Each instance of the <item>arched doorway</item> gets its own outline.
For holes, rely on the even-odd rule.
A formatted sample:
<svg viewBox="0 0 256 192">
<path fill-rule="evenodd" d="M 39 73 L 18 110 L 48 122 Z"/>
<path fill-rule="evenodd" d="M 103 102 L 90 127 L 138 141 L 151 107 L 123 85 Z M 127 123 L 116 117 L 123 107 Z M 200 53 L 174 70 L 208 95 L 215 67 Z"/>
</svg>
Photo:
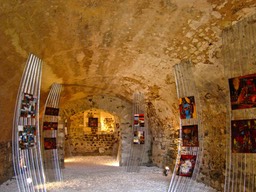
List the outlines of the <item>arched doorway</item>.
<svg viewBox="0 0 256 192">
<path fill-rule="evenodd" d="M 84 126 L 90 120 L 86 117 L 91 110 L 97 109 L 101 111 L 101 116 L 105 116 L 106 119 L 111 117 L 105 114 L 111 114 L 115 125 L 114 130 L 116 130 L 114 134 L 118 135 L 119 140 L 117 152 L 117 158 L 121 167 L 127 165 L 129 159 L 131 142 L 132 140 L 132 103 L 126 100 L 116 97 L 105 95 L 99 95 L 97 96 L 92 96 L 85 98 L 66 103 L 61 104 L 60 109 L 60 117 L 63 121 L 67 120 L 66 123 L 66 128 L 70 127 L 69 123 L 71 123 L 71 119 L 76 117 L 76 114 L 81 117 L 77 121 L 81 122 L 75 127 L 81 131 L 77 131 L 76 138 L 80 134 L 79 138 L 83 137 L 84 140 L 86 140 L 85 135 L 86 132 L 91 132 L 93 128 L 89 127 Z M 105 132 L 102 124 L 101 127 L 99 131 L 99 129 L 95 132 L 101 131 L 101 133 Z M 94 113 L 94 117 L 99 117 L 99 114 Z M 79 143 L 74 143 L 75 146 L 79 146 Z M 65 144 L 66 146 L 68 141 L 66 138 Z M 68 149 L 65 153 L 69 153 Z M 101 120 L 104 121 L 104 118 Z M 114 149 L 116 146 L 113 146 Z"/>
<path fill-rule="evenodd" d="M 119 117 L 104 110 L 100 109 L 93 108 L 91 109 L 79 112 L 71 116 L 70 117 L 67 122 L 66 141 L 65 149 L 66 153 L 65 157 L 74 156 L 80 156 L 89 155 L 89 156 L 106 155 L 117 156 L 118 152 L 119 141 L 120 133 L 120 126 Z"/>
</svg>

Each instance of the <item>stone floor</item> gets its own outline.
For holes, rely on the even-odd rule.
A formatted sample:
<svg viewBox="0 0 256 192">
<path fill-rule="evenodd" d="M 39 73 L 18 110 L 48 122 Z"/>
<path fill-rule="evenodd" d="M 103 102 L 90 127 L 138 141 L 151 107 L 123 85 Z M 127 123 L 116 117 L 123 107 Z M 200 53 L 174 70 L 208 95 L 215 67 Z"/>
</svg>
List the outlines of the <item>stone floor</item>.
<svg viewBox="0 0 256 192">
<path fill-rule="evenodd" d="M 65 160 L 65 169 L 63 169 L 63 182 L 47 183 L 47 191 L 52 192 L 75 192 L 79 191 L 84 192 L 149 192 L 166 192 L 171 179 L 171 175 L 167 176 L 163 176 L 162 169 L 155 167 L 141 167 L 140 172 L 138 173 L 127 173 L 124 167 L 119 167 L 117 162 L 114 158 L 107 156 L 104 157 L 75 157 L 69 158 Z M 18 190 L 15 178 L 4 183 L 0 187 L 0 192 L 13 192 Z M 207 187 L 201 184 L 196 184 L 194 189 L 194 191 L 202 192 L 209 191 Z"/>
</svg>

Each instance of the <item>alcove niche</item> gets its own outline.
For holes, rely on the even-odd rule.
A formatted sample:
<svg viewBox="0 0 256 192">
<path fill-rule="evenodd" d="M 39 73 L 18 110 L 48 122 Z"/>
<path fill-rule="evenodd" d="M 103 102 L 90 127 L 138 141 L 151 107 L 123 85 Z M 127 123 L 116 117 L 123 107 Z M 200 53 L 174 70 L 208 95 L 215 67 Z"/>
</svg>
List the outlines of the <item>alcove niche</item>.
<svg viewBox="0 0 256 192">
<path fill-rule="evenodd" d="M 120 129 L 120 125 L 119 118 L 115 115 L 108 112 L 104 110 L 100 109 L 93 108 L 91 109 L 79 112 L 71 116 L 70 117 L 67 124 L 67 132 L 66 155 L 69 156 L 96 155 L 108 155 L 117 156 L 119 143 Z"/>
</svg>

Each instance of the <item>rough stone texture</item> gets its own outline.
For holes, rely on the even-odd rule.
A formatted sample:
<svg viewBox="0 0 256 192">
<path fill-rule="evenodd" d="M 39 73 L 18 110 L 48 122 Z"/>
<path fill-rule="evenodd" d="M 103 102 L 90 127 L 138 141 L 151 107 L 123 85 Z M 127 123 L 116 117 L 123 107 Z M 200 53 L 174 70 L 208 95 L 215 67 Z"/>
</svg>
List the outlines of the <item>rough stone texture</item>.
<svg viewBox="0 0 256 192">
<path fill-rule="evenodd" d="M 13 171 L 12 162 L 12 152 L 11 141 L 7 141 L 9 142 L 0 142 L 0 163 L 0 184 L 12 177 L 14 175 Z"/>
<path fill-rule="evenodd" d="M 117 155 L 116 151 L 114 151 L 114 144 L 118 145 L 118 139 L 115 135 L 111 134 L 86 134 L 83 136 L 72 136 L 69 141 L 66 142 L 69 143 L 69 144 L 67 152 L 69 151 L 71 156 L 78 156 L 89 155 L 87 156 L 94 155 L 113 155 L 113 156 Z"/>
<path fill-rule="evenodd" d="M 222 149 L 225 126 L 218 123 L 225 121 L 225 109 L 227 89 L 224 78 L 224 72 L 221 54 L 221 33 L 223 29 L 256 12 L 256 0 L 239 1 L 235 0 L 127 0 L 68 0 L 64 1 L 56 0 L 34 1 L 10 0 L 2 0 L 0 6 L 0 41 L 2 45 L 0 49 L 1 68 L 0 73 L 0 88 L 1 130 L 0 141 L 11 141 L 12 121 L 18 87 L 22 72 L 29 52 L 32 52 L 44 60 L 43 70 L 41 104 L 43 104 L 52 82 L 62 83 L 64 87 L 62 94 L 62 106 L 73 108 L 65 115 L 71 115 L 73 110 L 80 110 L 80 100 L 89 96 L 105 95 L 131 102 L 133 93 L 137 91 L 143 92 L 150 109 L 149 113 L 150 127 L 152 134 L 152 162 L 161 166 L 168 162 L 173 164 L 177 148 L 177 131 L 179 127 L 178 102 L 173 71 L 173 66 L 184 60 L 189 60 L 195 64 L 194 74 L 202 105 L 202 121 L 207 128 L 205 133 L 204 148 L 206 156 L 205 163 L 202 167 L 202 180 L 219 189 L 224 178 L 218 176 L 223 170 L 224 157 Z M 122 146 L 126 146 L 122 151 L 127 151 L 122 158 L 128 156 L 129 147 L 128 142 L 130 134 L 128 130 L 131 125 L 130 109 L 118 115 L 124 119 L 120 124 L 122 131 Z M 123 107 L 119 104 L 112 107 Z M 99 108 L 105 108 L 102 104 Z"/>
</svg>

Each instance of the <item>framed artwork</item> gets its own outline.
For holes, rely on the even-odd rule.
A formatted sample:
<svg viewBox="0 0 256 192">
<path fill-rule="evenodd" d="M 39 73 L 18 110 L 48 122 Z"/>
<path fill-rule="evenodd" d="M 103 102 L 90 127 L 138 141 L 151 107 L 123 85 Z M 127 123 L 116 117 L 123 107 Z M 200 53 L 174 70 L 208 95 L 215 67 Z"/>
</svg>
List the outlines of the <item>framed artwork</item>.
<svg viewBox="0 0 256 192">
<path fill-rule="evenodd" d="M 144 114 L 139 114 L 139 125 L 140 127 L 144 127 Z"/>
<path fill-rule="evenodd" d="M 27 125 L 25 126 L 19 126 L 19 133 L 18 131 L 19 139 L 19 148 L 24 149 L 29 149 L 27 148 L 31 147 L 35 146 L 36 140 L 36 128 L 35 126 Z"/>
<path fill-rule="evenodd" d="M 144 127 L 144 114 L 134 114 L 134 126 L 139 127 Z"/>
<path fill-rule="evenodd" d="M 88 117 L 88 127 L 98 127 L 98 118 L 94 118 L 90 117 L 89 119 Z"/>
<path fill-rule="evenodd" d="M 20 116 L 23 117 L 31 118 L 35 118 L 36 114 L 37 104 L 37 97 L 33 96 L 32 94 L 24 93 L 23 96 L 23 98 L 21 102 L 21 110 L 20 108 L 21 113 Z"/>
<path fill-rule="evenodd" d="M 57 149 L 57 147 L 56 138 L 44 138 L 44 149 L 47 150 Z"/>
<path fill-rule="evenodd" d="M 58 126 L 58 122 L 43 122 L 43 130 L 57 130 Z"/>
<path fill-rule="evenodd" d="M 179 104 L 180 118 L 183 119 L 187 119 L 196 118 L 196 109 L 195 100 L 194 96 L 190 96 L 188 97 L 180 98 L 179 100 Z"/>
<path fill-rule="evenodd" d="M 59 108 L 47 107 L 46 107 L 45 111 L 45 115 L 58 116 L 59 112 Z"/>
<path fill-rule="evenodd" d="M 198 125 L 189 125 L 187 126 L 182 126 L 182 136 L 183 146 L 186 147 L 197 147 L 199 146 L 198 135 Z"/>
<path fill-rule="evenodd" d="M 134 114 L 134 126 L 139 126 L 139 114 Z"/>
<path fill-rule="evenodd" d="M 134 131 L 133 143 L 136 144 L 144 144 L 145 142 L 145 136 L 144 131 Z"/>
<path fill-rule="evenodd" d="M 252 119 L 248 120 L 235 120 L 231 121 L 231 142 L 232 152 L 235 153 L 256 153 L 256 119 Z"/>
<path fill-rule="evenodd" d="M 192 176 L 194 169 L 196 161 L 196 155 L 181 155 L 180 160 L 180 162 L 178 166 L 177 175 L 181 176 L 190 177 Z"/>
<path fill-rule="evenodd" d="M 229 82 L 230 95 L 231 107 L 232 110 L 249 108 L 253 108 L 256 107 L 256 74 L 252 74 L 252 75 L 243 76 L 232 78 L 228 80 Z"/>
</svg>

